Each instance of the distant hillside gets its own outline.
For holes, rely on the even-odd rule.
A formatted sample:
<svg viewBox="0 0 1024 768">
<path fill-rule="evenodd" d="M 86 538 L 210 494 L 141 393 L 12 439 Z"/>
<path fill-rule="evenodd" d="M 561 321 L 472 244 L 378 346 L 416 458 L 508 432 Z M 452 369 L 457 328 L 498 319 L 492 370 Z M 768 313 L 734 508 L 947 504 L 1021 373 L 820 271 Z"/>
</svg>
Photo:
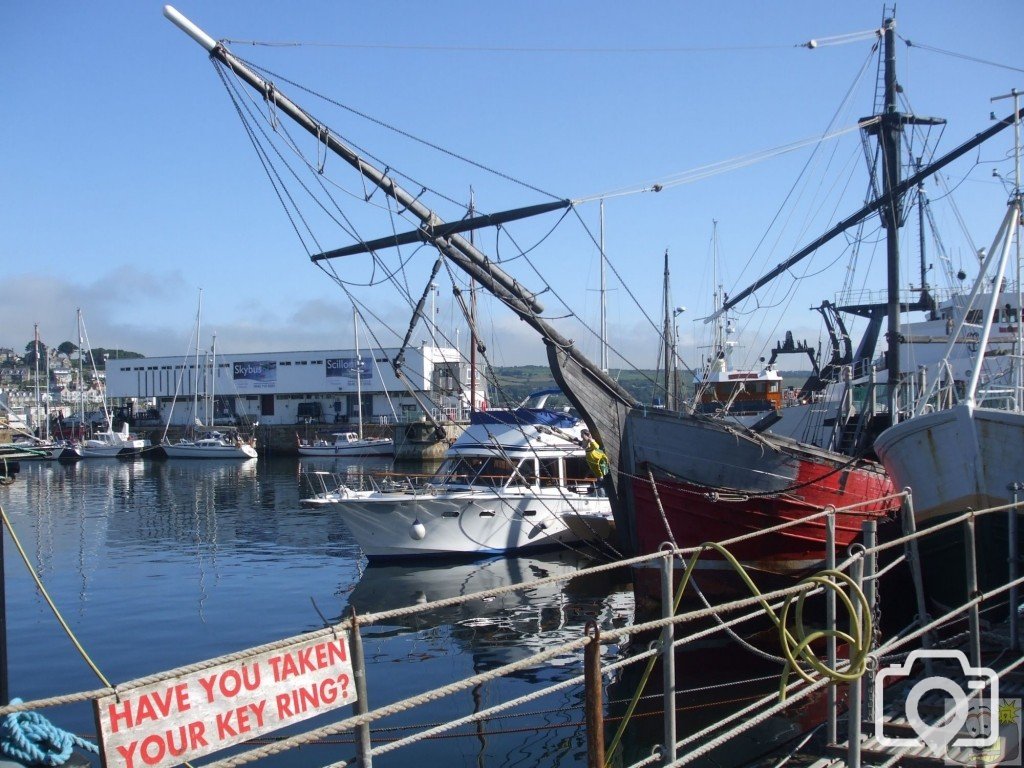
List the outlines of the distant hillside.
<svg viewBox="0 0 1024 768">
<path fill-rule="evenodd" d="M 495 367 L 491 369 L 489 398 L 494 406 L 517 405 L 532 392 L 557 387 L 547 366 L 529 365 L 531 366 L 517 366 Z M 650 403 L 654 400 L 656 371 L 652 370 L 613 370 L 609 373 L 624 388 L 641 402 Z M 781 371 L 787 386 L 800 387 L 807 377 L 808 371 Z M 689 392 L 692 387 L 691 377 L 683 373 L 682 383 L 684 392 Z M 552 401 L 552 405 L 560 404 L 565 401 Z"/>
</svg>

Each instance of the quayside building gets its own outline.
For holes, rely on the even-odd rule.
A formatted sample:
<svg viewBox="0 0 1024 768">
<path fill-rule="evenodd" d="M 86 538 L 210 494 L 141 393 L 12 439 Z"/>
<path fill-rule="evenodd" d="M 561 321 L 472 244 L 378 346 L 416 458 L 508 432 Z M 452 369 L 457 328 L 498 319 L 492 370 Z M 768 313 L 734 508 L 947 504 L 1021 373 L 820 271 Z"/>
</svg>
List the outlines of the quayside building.
<svg viewBox="0 0 1024 768">
<path fill-rule="evenodd" d="M 148 416 L 173 425 L 191 424 L 196 417 L 207 424 L 259 423 L 264 424 L 354 424 L 358 417 L 361 391 L 363 423 L 383 424 L 422 421 L 428 414 L 438 421 L 462 421 L 470 409 L 469 367 L 455 348 L 422 345 L 405 349 L 401 378 L 396 373 L 391 361 L 400 353 L 398 347 L 359 351 L 348 349 L 216 355 L 215 360 L 180 356 L 107 361 L 106 382 L 108 398 L 135 401 L 137 414 L 151 408 Z M 477 406 L 485 395 L 478 388 Z"/>
</svg>

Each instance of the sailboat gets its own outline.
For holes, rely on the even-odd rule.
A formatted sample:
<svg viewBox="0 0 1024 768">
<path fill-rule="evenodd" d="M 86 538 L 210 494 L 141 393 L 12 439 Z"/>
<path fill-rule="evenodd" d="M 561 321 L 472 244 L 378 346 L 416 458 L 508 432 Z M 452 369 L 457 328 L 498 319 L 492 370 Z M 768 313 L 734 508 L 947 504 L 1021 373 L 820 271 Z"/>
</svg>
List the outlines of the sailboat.
<svg viewBox="0 0 1024 768">
<path fill-rule="evenodd" d="M 59 457 L 62 461 L 95 458 L 136 458 L 151 448 L 151 441 L 146 438 L 140 438 L 130 433 L 128 422 L 123 422 L 119 430 L 114 430 L 113 419 L 104 394 L 102 399 L 103 417 L 103 429 L 95 430 L 91 436 L 71 443 L 64 448 Z M 84 392 L 81 388 L 85 379 L 82 373 L 82 351 L 83 345 L 90 349 L 94 377 L 99 378 L 89 344 L 80 308 L 77 312 L 79 339 L 80 417 L 84 423 Z"/>
<path fill-rule="evenodd" d="M 37 323 L 34 327 L 35 372 L 34 379 L 34 403 L 31 413 L 31 424 L 19 430 L 13 442 L 27 453 L 21 460 L 57 460 L 68 445 L 64 439 L 52 440 L 50 433 L 49 404 L 49 393 L 41 394 L 40 387 L 39 355 L 40 343 Z M 48 390 L 49 374 L 49 351 L 47 351 L 45 377 Z M 10 410 L 5 403 L 0 402 L 0 407 L 10 415 Z"/>
<path fill-rule="evenodd" d="M 394 454 L 394 441 L 390 438 L 368 438 L 364 436 L 363 429 L 362 394 L 362 380 L 364 376 L 364 362 L 360 354 L 358 322 L 358 312 L 353 306 L 355 357 L 349 370 L 355 379 L 357 407 L 357 432 L 345 431 L 331 433 L 330 440 L 321 438 L 310 441 L 298 440 L 297 450 L 300 455 L 314 457 L 379 456 L 390 456 Z"/>
<path fill-rule="evenodd" d="M 844 509 L 837 532 L 837 545 L 844 548 L 858 537 L 862 520 L 882 518 L 894 508 L 893 487 L 881 464 L 728 422 L 683 406 L 681 410 L 646 408 L 543 318 L 541 302 L 460 233 L 572 207 L 572 200 L 561 200 L 447 223 L 389 175 L 372 164 L 228 51 L 168 5 L 164 14 L 203 47 L 217 64 L 274 102 L 274 112 L 290 118 L 421 222 L 415 230 L 313 255 L 314 262 L 406 244 L 425 242 L 435 247 L 450 264 L 468 274 L 538 333 L 546 346 L 549 365 L 556 381 L 604 448 L 613 471 L 604 479 L 625 553 L 654 552 L 665 540 L 683 546 L 724 539 L 784 522 L 798 520 L 829 505 Z M 740 560 L 773 576 L 793 577 L 824 561 L 824 522 L 809 522 L 736 550 Z M 870 204 L 809 246 L 811 250 L 883 206 L 882 199 Z M 959 156 L 1001 128 L 998 124 L 959 149 Z M 922 177 L 941 168 L 953 153 L 918 173 Z M 918 179 L 912 179 L 886 192 L 897 196 Z M 722 566 L 710 559 L 702 564 L 715 571 Z M 886 39 L 892 44 L 891 24 Z"/>
<path fill-rule="evenodd" d="M 216 336 L 214 336 L 211 351 L 211 384 L 204 399 L 206 406 L 204 411 L 211 426 L 206 428 L 197 416 L 199 377 L 198 352 L 197 357 L 193 418 L 195 423 L 188 436 L 172 443 L 164 438 L 159 447 L 169 459 L 239 459 L 244 460 L 255 459 L 259 456 L 252 439 L 245 440 L 236 432 L 232 434 L 219 431 L 214 428 L 215 381 L 217 377 L 216 356 Z"/>
</svg>

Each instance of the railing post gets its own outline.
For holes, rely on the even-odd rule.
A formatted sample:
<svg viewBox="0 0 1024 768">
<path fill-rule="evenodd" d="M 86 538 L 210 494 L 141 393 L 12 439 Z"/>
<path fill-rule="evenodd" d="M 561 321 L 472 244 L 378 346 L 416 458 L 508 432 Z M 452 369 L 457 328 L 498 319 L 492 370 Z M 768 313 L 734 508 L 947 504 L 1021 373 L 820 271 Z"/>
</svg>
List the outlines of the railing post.
<svg viewBox="0 0 1024 768">
<path fill-rule="evenodd" d="M 357 700 L 354 705 L 354 714 L 359 715 L 366 714 L 369 709 L 366 684 L 364 656 L 357 614 L 354 606 L 351 610 L 352 624 L 350 642 L 355 689 Z M 358 726 L 358 734 L 356 746 L 359 765 L 363 768 L 371 768 L 372 764 L 370 726 L 368 722 Z"/>
<path fill-rule="evenodd" d="M 587 768 L 604 768 L 605 754 L 603 711 L 603 685 L 601 667 L 600 631 L 595 621 L 588 621 L 583 632 L 592 640 L 585 646 L 584 653 L 585 703 L 585 720 L 587 743 Z"/>
<path fill-rule="evenodd" d="M 903 533 L 905 537 L 910 537 L 905 546 L 905 554 L 913 583 L 917 608 L 919 625 L 924 627 L 928 622 L 927 604 L 925 596 L 918 543 L 912 496 L 912 490 L 908 487 L 903 489 L 904 499 L 901 505 L 901 512 Z M 921 639 L 922 645 L 926 649 L 931 647 L 931 638 L 930 633 L 926 633 Z M 931 663 L 930 658 L 925 660 L 927 672 L 931 673 Z"/>
<path fill-rule="evenodd" d="M 836 514 L 833 506 L 825 517 L 826 535 L 825 566 L 828 571 L 834 570 L 836 566 Z M 833 682 L 827 686 L 827 744 L 832 745 L 837 742 L 837 685 Z M 834 589 L 827 589 L 826 594 L 826 627 L 829 632 L 834 632 L 836 628 L 836 598 Z M 837 657 L 836 638 L 831 633 L 827 638 L 826 642 L 827 664 L 830 669 L 835 669 L 837 664 Z"/>
<path fill-rule="evenodd" d="M 966 566 L 967 599 L 972 600 L 977 596 L 978 590 L 975 536 L 975 519 L 972 513 L 964 522 L 964 530 Z M 980 606 L 976 603 L 969 610 L 970 643 L 972 664 L 976 667 L 981 667 L 980 626 Z"/>
<path fill-rule="evenodd" d="M 850 681 L 848 692 L 848 733 L 847 764 L 848 768 L 860 768 L 861 764 L 862 706 L 862 698 L 861 679 Z M 858 588 L 863 589 L 864 557 L 858 557 L 852 561 L 850 571 L 851 577 Z M 863 616 L 861 615 L 862 607 L 860 601 L 854 601 L 855 608 L 854 615 L 850 620 L 862 627 Z"/>
<path fill-rule="evenodd" d="M 674 624 L 668 622 L 662 630 L 661 642 L 662 647 L 664 725 L 664 762 L 669 763 L 674 762 L 676 755 L 675 681 L 674 644 Z M 671 619 L 674 614 L 673 568 L 674 556 L 672 548 L 664 552 L 661 571 L 662 581 L 662 619 Z"/>
<path fill-rule="evenodd" d="M 862 536 L 865 549 L 864 584 L 863 588 L 868 609 L 874 618 L 878 598 L 877 564 L 877 556 L 874 549 L 877 544 L 877 520 L 864 520 L 862 524 Z M 864 711 L 870 717 L 874 707 L 873 697 L 874 665 L 870 663 L 865 672 L 866 685 L 864 685 Z M 870 642 L 869 637 L 866 641 Z"/>
<path fill-rule="evenodd" d="M 1018 492 L 1024 488 L 1024 484 L 1014 483 L 1010 486 L 1013 492 L 1013 499 L 1014 507 L 1008 510 L 1008 536 L 1009 540 L 1008 563 L 1008 581 L 1012 584 L 1018 577 L 1019 556 L 1018 545 L 1018 522 L 1019 508 L 1015 505 L 1019 503 Z M 1019 623 L 1018 611 L 1019 601 L 1019 590 L 1017 586 L 1012 586 L 1009 591 L 1009 635 L 1010 651 L 1016 651 L 1020 648 L 1018 631 Z"/>
<path fill-rule="evenodd" d="M 6 535 L 6 526 L 0 523 L 0 705 L 6 706 L 9 702 L 8 675 L 8 658 L 5 585 L 4 568 L 4 551 Z"/>
</svg>

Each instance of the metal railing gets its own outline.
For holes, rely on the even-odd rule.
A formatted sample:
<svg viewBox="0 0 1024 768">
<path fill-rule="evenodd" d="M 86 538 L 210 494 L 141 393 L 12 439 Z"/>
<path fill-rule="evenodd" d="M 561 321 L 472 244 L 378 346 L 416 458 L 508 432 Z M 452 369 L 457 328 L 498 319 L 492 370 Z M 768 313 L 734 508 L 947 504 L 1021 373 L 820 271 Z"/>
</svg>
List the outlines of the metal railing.
<svg viewBox="0 0 1024 768">
<path fill-rule="evenodd" d="M 862 541 L 839 553 L 836 548 L 836 518 L 857 510 L 826 508 L 805 517 L 719 543 L 678 550 L 667 543 L 660 552 L 531 581 L 376 613 L 353 615 L 322 629 L 239 653 L 115 686 L 0 707 L 0 715 L 94 700 L 133 687 L 151 684 L 302 641 L 349 636 L 358 697 L 353 714 L 340 720 L 256 746 L 208 764 L 208 768 L 232 768 L 347 732 L 355 732 L 355 755 L 328 767 L 372 766 L 373 758 L 503 714 L 570 688 L 582 693 L 589 767 L 603 768 L 621 745 L 622 724 L 606 750 L 605 731 L 610 725 L 603 700 L 608 681 L 635 664 L 644 669 L 623 719 L 627 722 L 657 661 L 662 663 L 663 737 L 653 753 L 631 764 L 630 768 L 648 765 L 681 766 L 689 764 L 798 703 L 815 696 L 827 697 L 826 741 L 835 746 L 839 733 L 840 688 L 847 687 L 847 766 L 860 766 L 864 713 L 872 711 L 873 678 L 880 662 L 895 657 L 909 647 L 931 647 L 938 630 L 966 617 L 971 661 L 981 665 L 981 607 L 1008 599 L 1009 648 L 1019 650 L 1017 611 L 1019 588 L 1017 537 L 1020 493 L 1024 485 L 1012 485 L 1013 503 L 964 513 L 916 531 L 911 491 L 901 492 L 901 536 L 878 543 L 876 520 L 864 521 Z M 576 639 L 555 638 L 549 643 L 540 635 L 537 653 L 376 708 L 368 706 L 375 694 L 371 675 L 362 658 L 362 632 L 391 620 L 547 585 L 627 566 L 636 568 L 635 574 L 659 570 L 661 615 L 626 626 L 601 628 L 589 620 Z M 782 669 L 770 676 L 777 689 L 680 738 L 676 731 L 680 701 L 675 664 L 678 652 L 714 637 L 732 637 L 737 628 L 752 626 L 768 617 L 776 633 Z M 504 677 L 536 669 L 568 656 L 575 659 L 579 673 L 452 721 L 424 726 L 403 737 L 374 742 L 372 726 L 387 717 L 414 709 Z M 786 587 L 762 593 L 728 551 L 731 546 L 820 519 L 826 521 L 823 570 Z M 936 619 L 929 617 L 919 549 L 920 540 L 960 531 L 964 545 L 966 601 Z M 918 615 L 913 623 L 883 642 L 876 641 L 874 621 L 881 577 L 896 568 L 908 569 Z M 712 554 L 734 567 L 750 595 L 680 612 L 680 602 L 702 561 Z M 975 528 L 979 520 L 993 521 L 1001 514 L 1009 521 L 1007 581 L 979 592 Z M 658 640 L 628 657 L 605 662 L 600 648 L 653 634 Z M 804 626 L 805 601 L 821 597 L 826 602 L 824 627 Z M 838 643 L 850 649 L 846 659 L 838 659 Z"/>
</svg>

